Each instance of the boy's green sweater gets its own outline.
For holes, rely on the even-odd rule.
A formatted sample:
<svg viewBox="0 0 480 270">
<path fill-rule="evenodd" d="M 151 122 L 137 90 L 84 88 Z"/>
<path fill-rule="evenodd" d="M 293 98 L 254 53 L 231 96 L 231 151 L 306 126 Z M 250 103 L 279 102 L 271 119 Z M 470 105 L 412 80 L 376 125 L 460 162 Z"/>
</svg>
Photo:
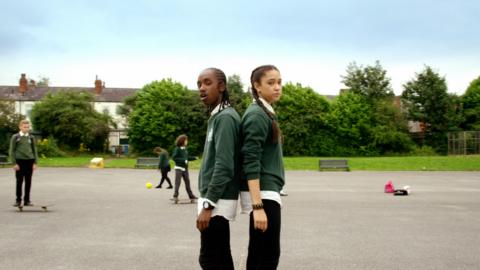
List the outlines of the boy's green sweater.
<svg viewBox="0 0 480 270">
<path fill-rule="evenodd" d="M 199 190 L 202 197 L 210 200 L 215 203 L 220 199 L 238 200 L 241 170 L 240 167 L 240 140 L 241 122 L 240 117 L 233 107 L 228 107 L 211 116 L 208 122 L 207 133 L 204 150 L 202 163 L 199 174 Z"/>
<path fill-rule="evenodd" d="M 248 190 L 247 180 L 260 179 L 260 189 L 263 191 L 274 191 L 279 192 L 283 187 L 285 181 L 282 148 L 280 137 L 275 144 L 272 140 L 272 121 L 259 105 L 253 103 L 247 109 L 242 119 L 243 145 L 241 151 L 243 158 L 243 170 L 247 181 L 242 181 L 241 189 L 245 191 Z"/>
<path fill-rule="evenodd" d="M 21 136 L 18 134 L 16 134 L 11 137 L 9 152 L 10 159 L 13 164 L 16 164 L 16 160 L 20 159 L 21 160 L 36 160 L 33 162 L 38 163 L 38 157 L 34 137 L 30 135 L 26 136 Z"/>
</svg>

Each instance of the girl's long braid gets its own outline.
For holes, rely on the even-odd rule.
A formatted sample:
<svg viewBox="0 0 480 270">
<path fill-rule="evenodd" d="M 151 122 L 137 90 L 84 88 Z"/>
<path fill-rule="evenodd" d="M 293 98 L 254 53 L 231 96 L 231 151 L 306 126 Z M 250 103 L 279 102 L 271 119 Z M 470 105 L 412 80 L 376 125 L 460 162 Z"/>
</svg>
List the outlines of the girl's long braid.
<svg viewBox="0 0 480 270">
<path fill-rule="evenodd" d="M 279 127 L 278 123 L 273 113 L 268 110 L 264 105 L 262 101 L 260 100 L 257 89 L 255 89 L 254 84 L 254 82 L 259 82 L 261 77 L 262 77 L 264 72 L 268 71 L 273 69 L 278 70 L 275 66 L 271 65 L 265 65 L 267 66 L 262 66 L 258 67 L 252 71 L 251 78 L 251 86 L 252 94 L 256 102 L 262 109 L 272 121 L 272 142 L 276 144 L 281 136 L 281 131 Z"/>
<path fill-rule="evenodd" d="M 225 73 L 221 70 L 217 68 L 208 68 L 213 71 L 214 71 L 216 77 L 218 81 L 219 82 L 223 82 L 223 83 L 225 87 L 224 91 L 222 93 L 222 99 L 221 97 L 219 112 L 231 105 L 229 98 L 229 94 L 227 88 L 227 79 Z M 209 106 L 208 110 L 209 116 L 212 111 L 213 111 L 214 107 Z"/>
</svg>

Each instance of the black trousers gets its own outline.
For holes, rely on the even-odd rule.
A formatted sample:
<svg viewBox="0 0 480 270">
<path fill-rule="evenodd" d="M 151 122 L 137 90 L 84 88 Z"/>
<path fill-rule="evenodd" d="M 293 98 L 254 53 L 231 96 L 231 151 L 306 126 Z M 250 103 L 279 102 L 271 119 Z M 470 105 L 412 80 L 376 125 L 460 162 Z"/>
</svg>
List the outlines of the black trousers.
<svg viewBox="0 0 480 270">
<path fill-rule="evenodd" d="M 195 197 L 192 191 L 190 186 L 190 182 L 188 168 L 183 171 L 179 169 L 175 169 L 176 174 L 175 177 L 175 188 L 173 197 L 178 197 L 180 184 L 181 184 L 181 178 L 183 177 L 186 186 L 186 190 L 190 199 Z"/>
<path fill-rule="evenodd" d="M 207 270 L 233 270 L 234 266 L 230 248 L 230 238 L 229 221 L 221 216 L 213 216 L 210 221 L 208 228 L 201 232 L 201 246 L 199 260 L 202 269 Z"/>
<path fill-rule="evenodd" d="M 281 209 L 279 204 L 272 200 L 262 200 L 268 221 L 267 230 L 264 232 L 254 229 L 253 212 L 250 215 L 249 242 L 247 262 L 247 270 L 267 270 L 276 269 L 278 265 L 280 256 L 280 241 L 281 219 Z"/>
<path fill-rule="evenodd" d="M 161 178 L 159 185 L 161 187 L 164 181 L 166 180 L 170 187 L 172 186 L 171 182 L 168 176 L 169 169 L 167 168 L 162 168 L 160 169 L 162 177 Z"/>
<path fill-rule="evenodd" d="M 30 193 L 32 180 L 33 168 L 34 161 L 33 159 L 29 160 L 25 160 L 18 159 L 16 162 L 20 169 L 19 170 L 15 172 L 16 178 L 16 200 L 17 202 L 21 202 L 22 198 L 22 190 L 23 182 L 25 182 L 25 187 L 24 202 L 30 202 Z"/>
</svg>

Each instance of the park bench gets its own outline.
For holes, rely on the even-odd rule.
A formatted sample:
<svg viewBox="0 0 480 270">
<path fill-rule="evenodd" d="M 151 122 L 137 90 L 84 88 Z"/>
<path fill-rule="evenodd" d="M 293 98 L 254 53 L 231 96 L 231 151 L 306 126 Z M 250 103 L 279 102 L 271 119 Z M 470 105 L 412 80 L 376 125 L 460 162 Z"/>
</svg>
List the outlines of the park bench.
<svg viewBox="0 0 480 270">
<path fill-rule="evenodd" d="M 319 165 L 320 171 L 322 171 L 326 169 L 335 169 L 335 170 L 339 169 L 343 169 L 347 171 L 349 171 L 348 161 L 346 160 L 332 160 L 326 159 L 328 160 L 321 160 L 319 161 Z"/>
<path fill-rule="evenodd" d="M 3 167 L 7 165 L 11 165 L 11 162 L 8 161 L 7 156 L 3 155 L 0 155 L 0 166 Z"/>
<path fill-rule="evenodd" d="M 145 168 L 154 167 L 158 167 L 159 163 L 159 158 L 153 157 L 138 157 L 136 161 L 135 169 L 136 168 L 142 168 L 147 167 Z"/>
</svg>

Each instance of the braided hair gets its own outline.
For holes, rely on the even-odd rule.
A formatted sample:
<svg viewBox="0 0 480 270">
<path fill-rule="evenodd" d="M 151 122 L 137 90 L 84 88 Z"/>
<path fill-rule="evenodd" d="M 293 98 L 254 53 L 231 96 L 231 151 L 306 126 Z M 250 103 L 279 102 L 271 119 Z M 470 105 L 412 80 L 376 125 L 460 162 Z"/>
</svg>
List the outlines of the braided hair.
<svg viewBox="0 0 480 270">
<path fill-rule="evenodd" d="M 223 83 L 225 88 L 223 92 L 222 93 L 222 97 L 220 103 L 220 107 L 219 112 L 231 105 L 229 98 L 229 94 L 227 90 L 227 79 L 225 73 L 221 70 L 217 68 L 211 67 L 212 68 L 208 68 L 205 70 L 210 70 L 214 72 L 216 79 L 217 77 L 218 82 L 222 82 Z M 214 107 L 209 106 L 208 109 L 209 114 L 213 111 Z"/>
<path fill-rule="evenodd" d="M 256 102 L 262 109 L 272 121 L 272 142 L 276 144 L 281 136 L 281 131 L 277 121 L 273 113 L 268 110 L 260 99 L 258 92 L 254 85 L 255 82 L 260 84 L 261 79 L 267 71 L 273 70 L 280 71 L 273 65 L 263 65 L 258 67 L 253 70 L 250 78 L 251 84 L 251 88 L 252 94 Z"/>
</svg>

